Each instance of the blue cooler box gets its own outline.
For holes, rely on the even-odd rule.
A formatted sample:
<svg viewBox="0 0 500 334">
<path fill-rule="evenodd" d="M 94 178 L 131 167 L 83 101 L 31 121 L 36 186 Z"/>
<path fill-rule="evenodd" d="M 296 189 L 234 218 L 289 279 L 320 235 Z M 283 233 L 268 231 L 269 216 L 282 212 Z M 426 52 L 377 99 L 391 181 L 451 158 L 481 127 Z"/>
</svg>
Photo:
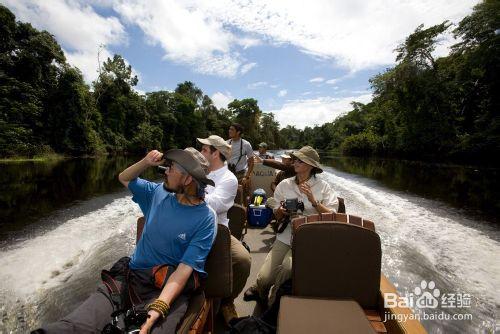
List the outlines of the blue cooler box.
<svg viewBox="0 0 500 334">
<path fill-rule="evenodd" d="M 248 222 L 250 226 L 261 227 L 266 227 L 269 223 L 271 219 L 272 215 L 272 209 L 268 208 L 267 208 L 263 205 L 256 206 L 252 204 L 251 204 L 248 209 Z"/>
</svg>

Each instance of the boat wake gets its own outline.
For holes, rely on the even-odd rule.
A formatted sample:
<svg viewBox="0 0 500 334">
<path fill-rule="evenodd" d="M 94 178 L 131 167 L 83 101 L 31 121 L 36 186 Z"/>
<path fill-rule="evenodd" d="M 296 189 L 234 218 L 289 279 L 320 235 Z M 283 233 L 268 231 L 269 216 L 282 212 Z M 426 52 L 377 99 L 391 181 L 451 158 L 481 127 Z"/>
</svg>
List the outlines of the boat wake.
<svg viewBox="0 0 500 334">
<path fill-rule="evenodd" d="M 422 322 L 430 333 L 444 333 L 483 332 L 495 327 L 495 318 L 500 308 L 500 268 L 497 257 L 500 252 L 500 232 L 498 227 L 469 218 L 466 213 L 439 202 L 422 198 L 408 193 L 389 190 L 372 180 L 341 172 L 327 167 L 321 177 L 331 183 L 338 194 L 346 200 L 347 212 L 374 221 L 381 237 L 383 250 L 383 271 L 394 284 L 402 295 L 414 293 L 422 280 L 433 281 L 442 293 L 463 293 L 471 295 L 471 307 L 461 309 L 450 309 L 439 307 L 434 311 L 449 313 L 472 313 L 472 320 L 462 321 L 430 320 Z M 124 195 L 96 208 L 58 222 L 56 227 L 41 233 L 36 236 L 1 249 L 0 271 L 0 332 L 26 332 L 44 323 L 55 320 L 66 314 L 95 290 L 101 269 L 107 267 L 122 256 L 130 254 L 135 244 L 136 218 L 141 215 L 139 207 Z"/>
<path fill-rule="evenodd" d="M 1 315 L 0 332 L 25 332 L 38 326 L 43 322 L 52 321 L 69 312 L 92 291 L 95 289 L 101 269 L 106 268 L 120 257 L 130 254 L 135 243 L 136 217 L 141 216 L 140 209 L 131 200 L 130 195 L 115 200 L 101 208 L 78 217 L 65 221 L 57 227 L 32 239 L 11 246 L 1 251 L 0 264 L 0 280 L 2 284 L 0 291 L 0 309 Z"/>
<path fill-rule="evenodd" d="M 368 179 L 340 172 L 328 167 L 324 177 L 345 200 L 347 212 L 375 221 L 377 231 L 381 236 L 383 252 L 383 271 L 395 285 L 401 295 L 415 294 L 415 288 L 420 286 L 422 281 L 433 281 L 442 293 L 463 294 L 471 294 L 471 306 L 466 308 L 449 308 L 439 307 L 432 312 L 459 313 L 472 313 L 472 320 L 468 321 L 449 320 L 422 321 L 430 333 L 469 332 L 480 332 L 494 328 L 496 316 L 500 308 L 500 267 L 497 262 L 500 252 L 500 231 L 497 226 L 478 221 L 468 217 L 466 213 L 439 202 L 423 198 L 406 193 L 389 190 Z M 413 307 L 414 311 L 419 312 L 423 311 Z"/>
</svg>

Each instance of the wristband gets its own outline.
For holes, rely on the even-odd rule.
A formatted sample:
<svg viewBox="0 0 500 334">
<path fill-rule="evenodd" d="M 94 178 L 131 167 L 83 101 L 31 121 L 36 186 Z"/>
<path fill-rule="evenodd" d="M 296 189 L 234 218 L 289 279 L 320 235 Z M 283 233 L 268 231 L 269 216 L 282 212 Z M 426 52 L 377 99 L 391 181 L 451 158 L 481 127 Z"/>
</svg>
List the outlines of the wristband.
<svg viewBox="0 0 500 334">
<path fill-rule="evenodd" d="M 146 309 L 149 310 L 147 311 L 153 310 L 159 313 L 162 318 L 166 318 L 170 310 L 170 306 L 165 302 L 159 299 L 154 300 L 151 304 L 147 305 Z"/>
</svg>

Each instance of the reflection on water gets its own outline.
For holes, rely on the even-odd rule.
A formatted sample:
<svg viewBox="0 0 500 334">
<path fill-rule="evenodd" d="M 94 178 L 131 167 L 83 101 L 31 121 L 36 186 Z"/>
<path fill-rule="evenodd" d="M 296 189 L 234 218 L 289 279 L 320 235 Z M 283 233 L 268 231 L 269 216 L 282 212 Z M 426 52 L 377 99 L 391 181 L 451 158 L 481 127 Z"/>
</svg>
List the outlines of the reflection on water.
<svg viewBox="0 0 500 334">
<path fill-rule="evenodd" d="M 484 169 L 453 165 L 446 165 L 394 160 L 334 157 L 323 154 L 322 163 L 344 172 L 355 174 L 379 181 L 390 188 L 415 194 L 429 199 L 433 199 L 445 202 L 457 208 L 465 210 L 471 215 L 492 222 L 499 224 L 498 212 L 500 212 L 500 169 Z"/>
<path fill-rule="evenodd" d="M 60 161 L 5 163 L 0 165 L 0 242 L 9 238 L 10 233 L 18 231 L 46 216 L 57 209 L 63 208 L 77 201 L 88 199 L 92 197 L 114 192 L 123 188 L 117 179 L 118 173 L 138 159 L 134 157 L 102 157 L 94 159 L 75 159 Z M 154 170 L 152 169 L 145 174 L 149 177 L 154 177 Z"/>
</svg>

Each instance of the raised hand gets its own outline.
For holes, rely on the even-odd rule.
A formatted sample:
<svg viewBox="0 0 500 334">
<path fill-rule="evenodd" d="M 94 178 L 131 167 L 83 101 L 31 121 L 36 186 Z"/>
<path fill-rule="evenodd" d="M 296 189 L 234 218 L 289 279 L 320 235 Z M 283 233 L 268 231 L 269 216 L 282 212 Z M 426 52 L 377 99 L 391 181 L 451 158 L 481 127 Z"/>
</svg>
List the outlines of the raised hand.
<svg viewBox="0 0 500 334">
<path fill-rule="evenodd" d="M 314 203 L 315 201 L 315 199 L 310 186 L 306 183 L 304 182 L 299 185 L 299 188 L 300 192 L 306 195 L 309 201 L 309 202 Z"/>
<path fill-rule="evenodd" d="M 153 150 L 149 152 L 148 153 L 143 160 L 147 163 L 148 166 L 158 166 L 164 163 L 164 159 L 162 159 L 163 155 L 163 153 L 162 153 L 157 150 Z"/>
</svg>

